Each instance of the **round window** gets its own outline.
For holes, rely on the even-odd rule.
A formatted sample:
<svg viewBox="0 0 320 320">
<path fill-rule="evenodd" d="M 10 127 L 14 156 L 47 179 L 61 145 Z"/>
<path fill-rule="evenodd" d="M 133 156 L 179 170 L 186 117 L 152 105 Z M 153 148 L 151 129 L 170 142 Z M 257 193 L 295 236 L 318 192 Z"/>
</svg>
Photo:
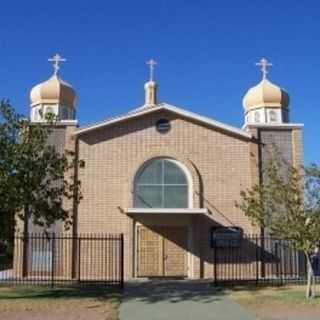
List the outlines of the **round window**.
<svg viewBox="0 0 320 320">
<path fill-rule="evenodd" d="M 169 132 L 171 128 L 171 124 L 170 124 L 169 120 L 165 119 L 159 119 L 156 123 L 156 128 L 159 133 L 165 133 Z"/>
</svg>

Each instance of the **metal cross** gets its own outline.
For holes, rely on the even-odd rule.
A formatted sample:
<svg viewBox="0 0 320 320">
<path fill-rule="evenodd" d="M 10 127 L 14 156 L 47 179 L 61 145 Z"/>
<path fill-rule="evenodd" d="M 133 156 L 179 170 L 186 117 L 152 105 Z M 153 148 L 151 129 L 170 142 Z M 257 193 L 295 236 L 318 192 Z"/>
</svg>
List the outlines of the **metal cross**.
<svg viewBox="0 0 320 320">
<path fill-rule="evenodd" d="M 60 68 L 59 63 L 61 62 L 65 62 L 66 60 L 66 59 L 61 57 L 59 54 L 55 54 L 53 57 L 48 59 L 48 61 L 53 62 L 54 74 L 54 75 L 58 75 L 57 74 Z"/>
<path fill-rule="evenodd" d="M 150 81 L 153 81 L 154 71 L 155 66 L 158 64 L 154 59 L 151 59 L 145 63 L 148 65 L 149 65 L 150 71 Z"/>
<path fill-rule="evenodd" d="M 263 79 L 266 79 L 268 72 L 268 67 L 272 67 L 270 66 L 274 65 L 265 58 L 262 58 L 257 64 L 256 62 L 256 66 L 260 66 L 261 68 L 262 73 L 263 75 Z"/>
</svg>

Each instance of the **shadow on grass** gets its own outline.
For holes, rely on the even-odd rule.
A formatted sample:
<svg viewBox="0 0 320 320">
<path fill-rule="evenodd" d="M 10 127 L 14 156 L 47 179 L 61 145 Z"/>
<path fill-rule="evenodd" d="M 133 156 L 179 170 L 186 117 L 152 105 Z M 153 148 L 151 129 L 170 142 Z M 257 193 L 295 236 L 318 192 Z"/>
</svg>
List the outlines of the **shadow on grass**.
<svg viewBox="0 0 320 320">
<path fill-rule="evenodd" d="M 304 301 L 305 286 L 303 285 L 296 287 L 278 286 L 248 284 L 229 286 L 215 286 L 212 281 L 186 280 L 181 281 L 155 280 L 150 281 L 136 282 L 128 283 L 126 286 L 125 293 L 122 301 L 127 301 L 134 300 L 143 302 L 147 304 L 155 303 L 165 301 L 172 303 L 191 301 L 202 303 L 214 303 L 229 298 L 233 299 L 233 295 L 238 292 L 242 294 L 242 292 L 252 297 L 256 296 L 258 297 L 271 296 L 279 297 L 284 301 L 300 301 Z M 312 299 L 315 301 L 319 299 L 320 298 Z"/>
<path fill-rule="evenodd" d="M 303 300 L 305 286 L 303 285 L 293 287 L 281 286 L 257 285 L 252 284 L 229 286 L 214 286 L 213 281 L 183 280 L 153 280 L 149 281 L 131 282 L 126 284 L 124 293 L 120 290 L 116 288 L 96 287 L 62 287 L 52 288 L 37 286 L 39 287 L 24 287 L 20 286 L 10 287 L 0 287 L 0 303 L 2 299 L 13 300 L 22 300 L 31 299 L 35 300 L 48 299 L 78 299 L 93 298 L 99 301 L 106 301 L 112 299 L 127 301 L 136 300 L 149 304 L 164 301 L 175 303 L 191 301 L 202 303 L 214 303 L 233 296 L 233 293 L 247 293 L 249 296 L 264 297 L 264 295 L 270 296 L 279 297 L 284 301 L 294 301 Z M 320 301 L 319 295 L 314 301 Z M 320 294 L 320 285 L 318 292 Z"/>
</svg>

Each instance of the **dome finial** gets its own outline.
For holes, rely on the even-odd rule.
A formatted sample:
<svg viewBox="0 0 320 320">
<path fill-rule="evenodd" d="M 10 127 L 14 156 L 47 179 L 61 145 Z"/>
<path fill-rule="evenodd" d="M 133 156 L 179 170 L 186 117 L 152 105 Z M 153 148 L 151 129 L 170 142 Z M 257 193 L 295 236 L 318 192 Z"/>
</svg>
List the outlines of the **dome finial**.
<svg viewBox="0 0 320 320">
<path fill-rule="evenodd" d="M 153 81 L 154 75 L 154 69 L 157 64 L 159 64 L 153 59 L 151 59 L 145 63 L 148 65 L 149 65 L 150 71 L 150 77 L 149 81 Z"/>
<path fill-rule="evenodd" d="M 145 105 L 148 106 L 156 105 L 157 103 L 157 85 L 155 81 L 153 80 L 154 78 L 154 69 L 157 64 L 157 62 L 153 59 L 151 59 L 145 63 L 150 67 L 150 77 L 149 81 L 145 83 Z"/>
<path fill-rule="evenodd" d="M 271 67 L 273 64 L 265 58 L 262 58 L 259 62 L 255 63 L 257 64 L 255 65 L 261 67 L 261 70 L 263 75 L 263 79 L 266 79 L 267 77 L 268 71 L 268 67 Z"/>
<path fill-rule="evenodd" d="M 48 61 L 53 62 L 54 74 L 55 75 L 57 75 L 60 68 L 59 64 L 60 62 L 64 62 L 67 60 L 64 58 L 62 58 L 58 53 L 53 56 L 53 57 L 48 59 Z"/>
</svg>

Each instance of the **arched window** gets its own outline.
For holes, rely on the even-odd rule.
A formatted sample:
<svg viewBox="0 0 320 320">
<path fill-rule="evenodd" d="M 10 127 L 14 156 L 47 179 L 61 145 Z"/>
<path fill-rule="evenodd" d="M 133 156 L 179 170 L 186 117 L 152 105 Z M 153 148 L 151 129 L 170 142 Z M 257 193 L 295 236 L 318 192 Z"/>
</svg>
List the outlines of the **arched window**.
<svg viewBox="0 0 320 320">
<path fill-rule="evenodd" d="M 149 161 L 138 173 L 135 180 L 134 203 L 134 207 L 139 208 L 188 208 L 189 199 L 188 194 L 189 193 L 187 176 L 185 172 L 179 164 L 175 160 L 160 158 Z"/>
</svg>

